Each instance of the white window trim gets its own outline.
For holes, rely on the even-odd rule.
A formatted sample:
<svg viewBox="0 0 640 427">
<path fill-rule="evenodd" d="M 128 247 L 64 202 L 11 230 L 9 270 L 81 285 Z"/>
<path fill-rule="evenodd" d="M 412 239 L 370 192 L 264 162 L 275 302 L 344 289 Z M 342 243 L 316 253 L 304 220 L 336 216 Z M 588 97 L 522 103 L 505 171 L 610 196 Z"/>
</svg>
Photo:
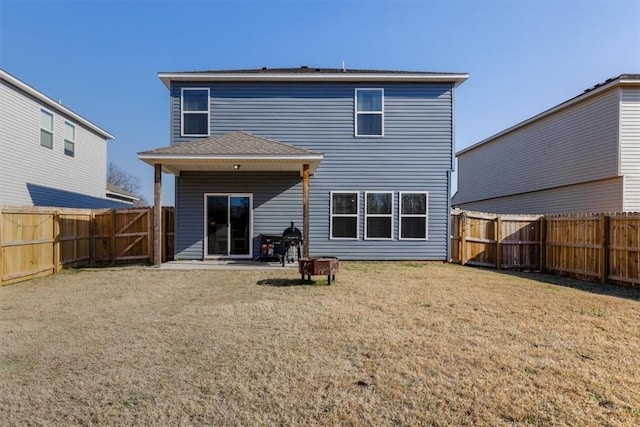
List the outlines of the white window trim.
<svg viewBox="0 0 640 427">
<path fill-rule="evenodd" d="M 364 219 L 364 223 L 365 231 L 364 240 L 393 240 L 394 234 L 394 203 L 395 203 L 393 191 L 365 191 L 364 204 L 365 208 Z M 391 210 L 390 214 L 368 214 L 368 201 L 367 196 L 370 194 L 391 194 Z M 374 218 L 376 217 L 387 218 L 391 218 L 390 225 L 391 229 L 389 238 L 377 237 L 368 237 L 368 223 L 367 219 L 370 217 Z"/>
<path fill-rule="evenodd" d="M 425 191 L 406 191 L 404 192 L 399 192 L 399 240 L 416 241 L 424 241 L 428 240 L 429 232 L 428 222 L 429 214 L 429 192 Z M 426 198 L 426 205 L 425 214 L 402 214 L 402 203 L 404 194 L 425 194 Z M 402 219 L 406 217 L 407 218 L 414 217 L 425 218 L 425 238 L 412 238 L 402 237 Z"/>
<path fill-rule="evenodd" d="M 40 127 L 39 140 L 40 146 L 49 149 L 53 150 L 54 148 L 54 135 L 55 121 L 55 117 L 54 113 L 44 108 L 40 108 Z M 51 116 L 51 126 L 52 126 L 51 130 L 46 129 L 42 127 L 41 118 L 42 112 Z M 51 134 L 51 141 L 52 139 L 51 147 L 48 147 L 44 145 L 42 145 L 41 133 L 43 130 L 46 132 Z"/>
<path fill-rule="evenodd" d="M 211 103 L 210 94 L 210 88 L 202 87 L 189 87 L 185 88 L 181 88 L 180 108 L 181 110 L 181 131 L 180 133 L 182 137 L 208 137 L 210 134 L 210 101 Z M 184 106 L 184 91 L 192 91 L 195 90 L 207 90 L 207 134 L 184 134 L 184 117 L 185 113 Z M 187 114 L 193 113 L 200 114 L 204 113 L 204 111 L 188 111 Z"/>
<path fill-rule="evenodd" d="M 329 226 L 330 230 L 330 234 L 329 236 L 330 240 L 339 240 L 356 241 L 360 239 L 360 221 L 359 217 L 360 211 L 360 192 L 352 190 L 339 190 L 335 191 L 330 191 L 330 221 Z M 356 214 L 333 214 L 333 194 L 356 194 Z M 356 237 L 333 237 L 333 217 L 356 217 Z"/>
<path fill-rule="evenodd" d="M 383 88 L 355 88 L 354 109 L 354 133 L 355 137 L 364 138 L 380 138 L 384 137 L 385 133 L 384 117 L 385 107 L 385 97 Z M 381 111 L 379 112 L 374 111 L 370 112 L 358 112 L 358 91 L 381 91 L 382 100 L 381 104 Z M 358 114 L 377 114 L 381 115 L 381 135 L 360 135 L 358 132 Z"/>
<path fill-rule="evenodd" d="M 63 150 L 64 154 L 68 157 L 75 158 L 76 154 L 76 134 L 77 128 L 73 123 L 66 121 L 65 122 L 65 128 L 68 124 L 70 126 L 73 128 L 73 138 L 72 140 L 67 138 L 66 131 L 66 127 L 65 129 L 64 138 L 64 143 Z M 72 155 L 66 153 L 66 143 L 69 142 L 73 144 L 73 154 L 70 154 Z"/>
</svg>

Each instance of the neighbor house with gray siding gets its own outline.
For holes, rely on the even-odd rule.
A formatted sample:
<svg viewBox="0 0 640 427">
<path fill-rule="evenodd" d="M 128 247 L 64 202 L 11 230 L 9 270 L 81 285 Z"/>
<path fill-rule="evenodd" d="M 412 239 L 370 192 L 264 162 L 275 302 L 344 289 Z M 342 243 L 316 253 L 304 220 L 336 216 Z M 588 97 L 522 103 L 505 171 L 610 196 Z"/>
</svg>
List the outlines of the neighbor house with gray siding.
<svg viewBox="0 0 640 427">
<path fill-rule="evenodd" d="M 468 74 L 308 68 L 302 68 L 159 73 L 159 77 L 169 90 L 171 111 L 171 145 L 139 153 L 139 159 L 155 166 L 157 183 L 162 171 L 175 175 L 176 231 L 176 259 L 236 258 L 258 258 L 261 235 L 280 235 L 292 220 L 302 230 L 306 254 L 313 256 L 335 256 L 345 259 L 446 260 L 448 251 L 448 222 L 454 134 L 454 89 L 468 78 Z"/>
<path fill-rule="evenodd" d="M 131 202 L 112 200 L 107 193 L 107 141 L 114 138 L 111 134 L 0 68 L 0 205 L 48 206 L 82 208 L 117 207 L 130 206 Z"/>
<path fill-rule="evenodd" d="M 458 152 L 458 190 L 452 199 L 454 207 L 470 210 L 498 213 L 530 213 L 541 214 L 616 211 L 640 211 L 640 74 L 623 74 L 586 90 L 581 94 L 478 143 Z"/>
</svg>

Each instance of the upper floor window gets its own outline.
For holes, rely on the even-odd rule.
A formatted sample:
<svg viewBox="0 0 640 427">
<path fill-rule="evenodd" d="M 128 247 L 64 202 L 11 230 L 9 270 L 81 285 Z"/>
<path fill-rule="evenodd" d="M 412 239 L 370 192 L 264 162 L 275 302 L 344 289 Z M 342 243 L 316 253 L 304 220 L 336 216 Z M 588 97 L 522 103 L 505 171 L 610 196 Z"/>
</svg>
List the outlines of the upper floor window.
<svg viewBox="0 0 640 427">
<path fill-rule="evenodd" d="M 400 239 L 427 240 L 428 202 L 428 192 L 400 192 Z"/>
<path fill-rule="evenodd" d="M 365 192 L 365 239 L 391 239 L 393 234 L 392 228 L 393 216 L 393 192 Z"/>
<path fill-rule="evenodd" d="M 65 132 L 64 147 L 64 151 L 65 155 L 72 157 L 76 156 L 75 155 L 75 126 L 65 121 Z"/>
<path fill-rule="evenodd" d="M 40 138 L 40 145 L 49 148 L 53 148 L 53 115 L 47 111 L 41 109 L 40 119 L 41 123 Z"/>
<path fill-rule="evenodd" d="M 331 232 L 330 234 L 333 239 L 358 239 L 359 205 L 358 192 L 331 192 L 331 220 L 330 224 Z"/>
<path fill-rule="evenodd" d="M 182 118 L 181 122 L 182 126 L 182 130 L 181 134 L 184 136 L 209 136 L 209 89 L 205 88 L 182 88 Z"/>
<path fill-rule="evenodd" d="M 384 93 L 383 89 L 356 89 L 356 100 L 355 104 L 356 108 L 355 115 L 355 136 L 383 136 L 384 123 Z"/>
</svg>

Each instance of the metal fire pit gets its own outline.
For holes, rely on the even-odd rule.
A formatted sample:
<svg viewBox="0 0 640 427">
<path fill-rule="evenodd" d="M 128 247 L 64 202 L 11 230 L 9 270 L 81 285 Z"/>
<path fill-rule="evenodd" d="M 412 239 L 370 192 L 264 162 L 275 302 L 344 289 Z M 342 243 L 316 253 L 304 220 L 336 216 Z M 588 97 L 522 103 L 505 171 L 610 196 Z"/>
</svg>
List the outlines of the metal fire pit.
<svg viewBox="0 0 640 427">
<path fill-rule="evenodd" d="M 334 257 L 313 257 L 309 258 L 301 258 L 298 260 L 299 266 L 299 272 L 304 282 L 306 275 L 309 282 L 312 276 L 326 275 L 329 286 L 331 284 L 331 280 L 335 280 L 335 275 L 339 270 L 339 259 Z"/>
</svg>

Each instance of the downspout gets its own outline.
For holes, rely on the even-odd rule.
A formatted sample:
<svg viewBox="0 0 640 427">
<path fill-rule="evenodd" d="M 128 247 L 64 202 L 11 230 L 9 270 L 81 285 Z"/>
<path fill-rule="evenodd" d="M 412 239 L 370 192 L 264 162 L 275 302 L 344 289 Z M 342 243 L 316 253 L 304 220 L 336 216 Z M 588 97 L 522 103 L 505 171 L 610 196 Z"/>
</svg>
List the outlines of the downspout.
<svg viewBox="0 0 640 427">
<path fill-rule="evenodd" d="M 453 170 L 448 168 L 447 173 L 447 204 L 446 227 L 446 251 L 447 257 L 446 261 L 451 263 L 451 255 L 450 251 L 451 249 L 450 245 L 451 239 L 451 196 L 450 197 L 451 191 L 451 179 Z"/>
<path fill-rule="evenodd" d="M 446 231 L 446 250 L 447 262 L 451 262 L 451 223 L 451 200 L 452 174 L 455 169 L 455 102 L 455 85 L 452 83 L 451 90 L 451 136 L 452 140 L 451 147 L 451 152 L 450 167 L 447 171 L 447 198 Z"/>
</svg>

